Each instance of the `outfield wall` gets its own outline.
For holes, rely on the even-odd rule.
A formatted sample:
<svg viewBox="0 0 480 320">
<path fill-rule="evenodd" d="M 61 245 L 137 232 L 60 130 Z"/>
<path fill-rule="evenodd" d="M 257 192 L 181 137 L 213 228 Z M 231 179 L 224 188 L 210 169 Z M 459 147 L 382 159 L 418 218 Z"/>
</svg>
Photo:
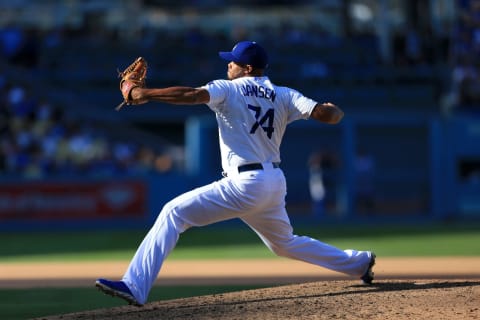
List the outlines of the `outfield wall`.
<svg viewBox="0 0 480 320">
<path fill-rule="evenodd" d="M 391 218 L 403 220 L 422 218 L 426 220 L 451 218 L 468 219 L 480 219 L 480 119 L 467 116 L 458 116 L 447 119 L 442 118 L 401 115 L 347 116 L 341 124 L 334 126 L 319 124 L 309 121 L 299 121 L 289 126 L 282 146 L 283 156 L 281 166 L 285 172 L 288 184 L 287 206 L 292 218 L 355 221 L 359 219 L 374 219 Z M 143 226 L 152 222 L 164 204 L 175 196 L 191 189 L 221 178 L 216 122 L 212 117 L 189 119 L 186 125 L 186 174 L 174 173 L 100 179 L 63 177 L 59 179 L 37 180 L 3 179 L 0 185 L 0 229 L 6 230 L 50 228 L 125 227 Z M 310 170 L 307 162 L 311 154 L 320 150 L 334 159 L 322 170 L 326 192 L 321 213 L 312 209 L 309 187 Z M 374 161 L 374 169 L 362 176 L 357 169 L 356 161 L 360 152 L 369 156 Z M 360 207 L 365 185 L 369 185 L 370 206 Z"/>
</svg>

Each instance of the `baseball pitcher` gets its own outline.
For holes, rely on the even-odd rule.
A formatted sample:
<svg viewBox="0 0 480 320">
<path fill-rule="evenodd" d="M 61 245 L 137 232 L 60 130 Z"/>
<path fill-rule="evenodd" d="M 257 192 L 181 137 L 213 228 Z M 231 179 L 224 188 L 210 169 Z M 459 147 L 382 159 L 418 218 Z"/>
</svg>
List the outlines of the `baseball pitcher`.
<svg viewBox="0 0 480 320">
<path fill-rule="evenodd" d="M 375 262 L 375 254 L 369 251 L 341 250 L 312 238 L 294 235 L 285 207 L 286 179 L 281 168 L 280 145 L 288 124 L 299 119 L 312 119 L 332 125 L 340 122 L 344 114 L 337 106 L 331 103 L 319 103 L 290 88 L 274 85 L 264 73 L 268 65 L 267 52 L 256 42 L 244 41 L 235 45 L 231 52 L 219 52 L 221 58 L 228 61 L 227 80 L 214 80 L 203 86 L 196 88 L 180 86 L 164 88 L 146 88 L 145 83 L 147 67 L 144 58 L 139 58 L 121 74 L 120 87 L 124 100 L 116 109 L 120 110 L 124 105 L 136 105 L 152 102 L 186 105 L 206 104 L 216 115 L 223 172 L 222 179 L 185 193 L 168 202 L 162 209 L 156 221 L 138 248 L 121 281 L 98 279 L 95 285 L 105 293 L 125 299 L 130 304 L 140 306 L 145 303 L 165 259 L 175 246 L 181 233 L 193 226 L 203 226 L 228 219 L 239 218 L 255 231 L 268 248 L 277 255 L 300 260 L 349 275 L 359 277 L 365 284 L 371 284 L 373 280 L 372 268 Z"/>
</svg>

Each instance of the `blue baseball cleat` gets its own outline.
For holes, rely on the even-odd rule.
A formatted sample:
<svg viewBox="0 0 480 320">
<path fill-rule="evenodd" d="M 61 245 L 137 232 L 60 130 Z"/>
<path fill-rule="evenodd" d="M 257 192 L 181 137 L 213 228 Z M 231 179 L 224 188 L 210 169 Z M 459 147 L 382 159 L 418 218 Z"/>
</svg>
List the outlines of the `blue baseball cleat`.
<svg viewBox="0 0 480 320">
<path fill-rule="evenodd" d="M 364 284 L 372 284 L 372 283 L 374 279 L 374 273 L 372 270 L 373 266 L 375 265 L 375 261 L 376 257 L 375 253 L 371 252 L 371 257 L 369 265 L 367 271 L 362 275 L 360 279 L 362 280 Z"/>
<path fill-rule="evenodd" d="M 140 308 L 144 304 L 139 303 L 134 296 L 130 290 L 123 281 L 112 281 L 105 279 L 97 279 L 95 285 L 98 289 L 105 293 L 114 297 L 119 297 L 127 301 L 131 305 L 139 306 Z"/>
</svg>

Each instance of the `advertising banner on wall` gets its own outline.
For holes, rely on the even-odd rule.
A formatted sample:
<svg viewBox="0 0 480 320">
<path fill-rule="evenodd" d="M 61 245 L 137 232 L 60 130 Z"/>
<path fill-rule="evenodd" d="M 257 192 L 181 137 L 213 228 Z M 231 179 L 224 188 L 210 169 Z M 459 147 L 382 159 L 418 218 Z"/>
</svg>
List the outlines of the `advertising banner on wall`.
<svg viewBox="0 0 480 320">
<path fill-rule="evenodd" d="M 50 181 L 46 182 L 23 182 L 19 184 L 0 184 L 0 221 L 15 220 L 49 220 L 107 218 L 130 217 L 143 217 L 148 210 L 147 193 L 148 186 L 144 180 L 132 180 L 120 181 L 61 182 Z"/>
</svg>

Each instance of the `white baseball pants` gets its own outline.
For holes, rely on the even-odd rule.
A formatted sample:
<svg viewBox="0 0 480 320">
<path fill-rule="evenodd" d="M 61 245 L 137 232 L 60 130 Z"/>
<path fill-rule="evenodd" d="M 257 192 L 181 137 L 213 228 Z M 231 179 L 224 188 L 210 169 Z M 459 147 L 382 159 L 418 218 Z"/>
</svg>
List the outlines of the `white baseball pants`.
<svg viewBox="0 0 480 320">
<path fill-rule="evenodd" d="M 161 211 L 155 223 L 138 248 L 122 280 L 123 280 L 140 303 L 145 303 L 164 261 L 176 244 L 180 234 L 192 226 L 202 226 L 234 218 L 240 218 L 259 235 L 268 248 L 278 255 L 303 261 L 353 276 L 361 276 L 367 269 L 370 262 L 371 253 L 367 251 L 341 250 L 312 238 L 294 235 L 285 207 L 286 183 L 283 171 L 268 164 L 264 164 L 264 170 L 247 171 L 242 173 L 228 172 L 228 177 L 180 195 L 166 204 Z"/>
</svg>

